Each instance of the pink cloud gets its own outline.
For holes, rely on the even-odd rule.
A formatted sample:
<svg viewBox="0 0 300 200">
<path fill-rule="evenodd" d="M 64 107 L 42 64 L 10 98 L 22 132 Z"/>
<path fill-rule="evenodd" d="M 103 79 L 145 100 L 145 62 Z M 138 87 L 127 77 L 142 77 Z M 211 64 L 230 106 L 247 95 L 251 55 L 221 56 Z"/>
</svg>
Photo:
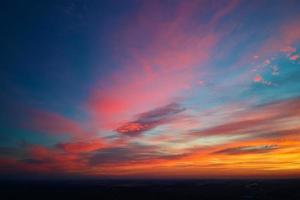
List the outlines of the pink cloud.
<svg viewBox="0 0 300 200">
<path fill-rule="evenodd" d="M 287 125 L 283 119 L 291 118 L 290 122 L 291 121 L 298 120 L 294 118 L 299 115 L 300 111 L 300 99 L 289 99 L 258 106 L 253 108 L 245 108 L 241 111 L 236 113 L 232 113 L 231 116 L 228 116 L 229 122 L 209 128 L 195 133 L 195 135 L 234 135 L 244 134 L 248 132 L 252 133 L 253 137 L 257 137 L 257 134 L 265 133 L 269 133 L 271 135 L 278 135 L 281 131 L 281 129 L 285 131 L 289 130 L 300 129 L 291 123 L 291 125 Z M 272 131 L 276 123 L 277 127 L 275 132 Z"/>
<path fill-rule="evenodd" d="M 281 51 L 288 54 L 289 55 L 297 50 L 295 48 L 291 46 L 288 46 L 283 48 L 279 51 Z"/>
<path fill-rule="evenodd" d="M 191 87 L 196 84 L 199 77 L 199 68 L 207 61 L 210 56 L 210 52 L 218 41 L 221 34 L 220 32 L 216 33 L 212 31 L 219 19 L 230 12 L 238 4 L 235 1 L 218 9 L 216 13 L 212 18 L 210 23 L 205 25 L 201 24 L 192 30 L 188 30 L 184 28 L 192 22 L 194 14 L 197 14 L 197 8 L 202 8 L 201 3 L 192 1 L 184 1 L 175 9 L 175 16 L 171 19 L 164 19 L 164 11 L 159 4 L 150 4 L 151 10 L 148 6 L 136 16 L 136 20 L 126 25 L 121 31 L 122 44 L 120 48 L 125 48 L 129 55 L 122 69 L 114 72 L 109 76 L 105 82 L 110 84 L 101 84 L 106 86 L 94 88 L 87 104 L 89 110 L 92 114 L 95 121 L 96 126 L 110 129 L 115 128 L 125 121 L 129 120 L 135 114 L 167 104 L 180 96 L 184 93 L 188 92 Z M 140 40 L 149 42 L 143 42 L 139 43 Z"/>
<path fill-rule="evenodd" d="M 288 58 L 291 58 L 289 59 L 294 61 L 300 58 L 300 56 L 296 54 L 294 55 L 292 55 Z"/>
<path fill-rule="evenodd" d="M 260 75 L 256 75 L 253 79 L 254 82 L 262 82 L 263 80 L 263 79 Z"/>
<path fill-rule="evenodd" d="M 49 174 L 53 173 L 56 174 L 63 173 L 67 173 L 71 172 L 75 170 L 83 170 L 87 166 L 84 160 L 80 158 L 78 152 L 62 152 L 58 150 L 60 149 L 55 148 L 51 148 L 39 145 L 32 145 L 27 148 L 28 159 L 23 160 L 19 160 L 16 164 L 22 171 L 26 171 L 38 173 L 41 172 L 44 174 Z"/>
<path fill-rule="evenodd" d="M 268 81 L 267 81 L 264 79 L 263 78 L 261 75 L 257 75 L 253 78 L 253 82 L 258 83 L 260 83 L 266 86 L 271 86 L 272 84 L 272 82 Z"/>
<path fill-rule="evenodd" d="M 61 115 L 56 113 L 52 113 L 38 110 L 32 110 L 34 111 L 30 111 L 29 118 L 23 125 L 24 127 L 35 131 L 44 133 L 49 134 L 59 135 L 62 134 L 67 134 L 75 136 L 86 135 L 86 133 L 81 127 L 78 122 L 76 122 Z"/>
<path fill-rule="evenodd" d="M 300 21 L 297 20 L 293 21 L 289 21 L 285 23 L 279 27 L 278 32 L 278 34 L 275 34 L 268 39 L 262 46 L 259 51 L 259 54 L 263 54 L 263 55 L 272 53 L 277 52 L 284 52 L 288 55 L 289 55 L 296 50 L 293 46 L 296 42 L 300 40 L 300 29 L 299 22 Z"/>
</svg>

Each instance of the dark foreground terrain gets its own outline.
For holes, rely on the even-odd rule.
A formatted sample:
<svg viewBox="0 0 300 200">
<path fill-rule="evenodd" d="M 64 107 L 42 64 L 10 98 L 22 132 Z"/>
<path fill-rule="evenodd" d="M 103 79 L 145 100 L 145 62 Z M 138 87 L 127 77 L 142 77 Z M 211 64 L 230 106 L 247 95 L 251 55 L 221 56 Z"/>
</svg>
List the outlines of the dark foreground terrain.
<svg viewBox="0 0 300 200">
<path fill-rule="evenodd" d="M 142 200 L 153 199 L 215 199 L 229 200 L 234 199 L 265 199 L 300 200 L 300 180 L 179 180 L 99 180 L 82 181 L 75 180 L 53 181 L 42 181 L 1 181 L 0 198 L 4 200 L 9 199 L 90 199 L 138 199 Z"/>
</svg>

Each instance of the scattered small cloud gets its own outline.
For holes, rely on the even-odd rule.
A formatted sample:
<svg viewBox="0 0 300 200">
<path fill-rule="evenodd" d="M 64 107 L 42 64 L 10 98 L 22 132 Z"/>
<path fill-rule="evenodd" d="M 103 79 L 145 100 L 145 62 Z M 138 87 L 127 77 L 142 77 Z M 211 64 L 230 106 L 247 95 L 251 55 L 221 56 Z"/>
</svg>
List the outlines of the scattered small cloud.
<svg viewBox="0 0 300 200">
<path fill-rule="evenodd" d="M 300 57 L 298 54 L 293 54 L 295 55 L 291 55 L 290 58 L 289 56 L 290 60 L 295 61 L 299 59 Z"/>
<path fill-rule="evenodd" d="M 253 81 L 258 83 L 262 81 L 263 79 L 260 75 L 256 75 L 253 79 Z"/>
<path fill-rule="evenodd" d="M 268 59 L 267 58 L 264 62 L 265 65 L 267 65 L 271 64 L 271 61 Z"/>
<path fill-rule="evenodd" d="M 295 48 L 291 46 L 287 46 L 283 48 L 279 51 L 286 53 L 288 55 L 289 55 L 297 50 L 295 49 L 297 48 Z"/>
<path fill-rule="evenodd" d="M 260 83 L 266 86 L 271 86 L 272 84 L 272 82 L 270 81 L 266 81 L 261 75 L 257 75 L 253 78 L 253 82 L 258 83 Z"/>
</svg>

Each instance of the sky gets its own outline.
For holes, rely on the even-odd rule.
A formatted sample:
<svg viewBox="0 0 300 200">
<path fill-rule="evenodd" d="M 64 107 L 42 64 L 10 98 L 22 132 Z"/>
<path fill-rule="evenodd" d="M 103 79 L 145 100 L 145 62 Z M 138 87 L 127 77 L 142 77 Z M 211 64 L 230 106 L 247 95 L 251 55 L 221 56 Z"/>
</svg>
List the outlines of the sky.
<svg viewBox="0 0 300 200">
<path fill-rule="evenodd" d="M 197 0 L 119 0 L 18 1 L 1 1 L 0 99 L 0 177 L 29 178 L 41 177 L 146 178 L 282 178 L 300 177 L 300 1 L 294 0 L 281 1 L 277 0 L 217 0 L 213 1 Z"/>
</svg>

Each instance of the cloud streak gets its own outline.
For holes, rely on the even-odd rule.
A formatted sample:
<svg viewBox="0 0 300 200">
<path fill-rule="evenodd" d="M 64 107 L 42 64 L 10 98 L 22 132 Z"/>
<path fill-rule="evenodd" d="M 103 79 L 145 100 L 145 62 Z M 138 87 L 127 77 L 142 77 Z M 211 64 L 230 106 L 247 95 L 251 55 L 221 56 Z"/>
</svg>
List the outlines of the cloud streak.
<svg viewBox="0 0 300 200">
<path fill-rule="evenodd" d="M 117 128 L 116 131 L 123 134 L 132 135 L 136 135 L 141 134 L 141 133 L 154 128 L 158 126 L 169 122 L 179 113 L 184 111 L 185 109 L 178 104 L 176 103 L 172 103 L 165 106 L 154 109 L 147 112 L 142 113 L 138 115 L 136 120 L 131 122 L 126 123 L 123 125 Z"/>
<path fill-rule="evenodd" d="M 86 135 L 87 133 L 80 125 L 79 123 L 65 117 L 57 113 L 53 113 L 39 110 L 32 110 L 28 113 L 28 117 L 23 125 L 24 127 L 29 129 L 35 131 L 52 135 L 58 135 L 67 134 L 73 136 L 79 136 Z"/>
<path fill-rule="evenodd" d="M 231 155 L 246 154 L 254 154 L 267 153 L 271 151 L 275 150 L 279 147 L 276 145 L 264 145 L 262 146 L 243 146 L 231 148 L 224 149 L 214 152 L 214 154 L 227 154 Z"/>
</svg>

